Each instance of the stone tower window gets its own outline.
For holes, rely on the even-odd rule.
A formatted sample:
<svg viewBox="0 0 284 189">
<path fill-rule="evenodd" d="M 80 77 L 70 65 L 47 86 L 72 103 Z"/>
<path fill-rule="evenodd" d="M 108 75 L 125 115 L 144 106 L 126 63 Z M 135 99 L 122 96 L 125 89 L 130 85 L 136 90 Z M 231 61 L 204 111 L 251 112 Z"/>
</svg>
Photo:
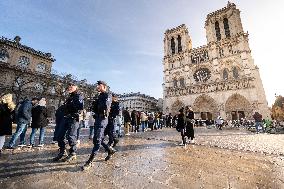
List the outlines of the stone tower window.
<svg viewBox="0 0 284 189">
<path fill-rule="evenodd" d="M 228 20 L 227 18 L 224 18 L 223 22 L 224 26 L 225 34 L 226 38 L 229 38 L 230 36 L 230 32 Z"/>
<path fill-rule="evenodd" d="M 178 83 L 177 79 L 174 79 L 173 81 L 174 87 L 177 87 L 177 83 Z"/>
<path fill-rule="evenodd" d="M 45 72 L 46 68 L 46 64 L 42 62 L 38 64 L 37 63 L 36 71 L 41 72 Z"/>
<path fill-rule="evenodd" d="M 6 49 L 0 49 L 0 60 L 1 62 L 5 62 L 6 63 L 9 58 L 9 55 Z"/>
<path fill-rule="evenodd" d="M 217 20 L 215 23 L 215 28 L 217 41 L 220 41 L 221 39 L 221 35 L 220 30 L 219 23 Z"/>
<path fill-rule="evenodd" d="M 182 52 L 181 38 L 179 34 L 177 39 L 178 43 L 178 53 L 181 52 Z"/>
<path fill-rule="evenodd" d="M 185 87 L 185 82 L 184 78 L 180 78 L 180 85 L 181 87 Z"/>
<path fill-rule="evenodd" d="M 228 80 L 228 71 L 229 70 L 225 69 L 223 71 L 223 78 L 224 80 Z"/>
<path fill-rule="evenodd" d="M 171 48 L 172 54 L 175 54 L 175 42 L 174 38 L 171 38 Z"/>
<path fill-rule="evenodd" d="M 236 80 L 237 79 L 239 78 L 239 75 L 237 67 L 233 67 L 233 76 Z"/>
<path fill-rule="evenodd" d="M 18 65 L 22 68 L 27 68 L 28 67 L 30 63 L 29 58 L 25 57 L 26 56 L 22 56 L 19 58 Z"/>
</svg>

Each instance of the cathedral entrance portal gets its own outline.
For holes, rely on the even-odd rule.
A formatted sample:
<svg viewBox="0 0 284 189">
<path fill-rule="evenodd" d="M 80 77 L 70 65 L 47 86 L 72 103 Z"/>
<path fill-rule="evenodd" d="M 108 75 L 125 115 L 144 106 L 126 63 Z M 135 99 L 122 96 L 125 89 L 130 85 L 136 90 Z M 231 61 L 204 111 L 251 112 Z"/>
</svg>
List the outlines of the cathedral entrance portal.
<svg viewBox="0 0 284 189">
<path fill-rule="evenodd" d="M 171 109 L 171 111 L 174 115 L 179 113 L 179 111 L 183 106 L 184 108 L 184 104 L 178 99 L 172 104 Z"/>
<path fill-rule="evenodd" d="M 231 114 L 232 120 L 239 120 L 243 118 L 245 118 L 245 114 L 244 111 L 232 111 Z"/>
<path fill-rule="evenodd" d="M 197 97 L 194 102 L 193 105 L 193 110 L 195 114 L 197 119 L 208 120 L 212 120 L 216 118 L 218 114 L 217 105 L 214 99 L 211 97 L 207 95 L 202 95 L 198 97 Z"/>
<path fill-rule="evenodd" d="M 248 100 L 246 98 L 239 94 L 233 94 L 233 95 L 229 97 L 225 105 L 225 110 L 227 115 L 227 119 L 235 120 L 239 120 L 242 118 L 248 117 L 250 112 L 250 104 Z"/>
<path fill-rule="evenodd" d="M 212 120 L 213 118 L 213 116 L 211 112 L 201 112 L 201 119 L 204 120 Z"/>
</svg>

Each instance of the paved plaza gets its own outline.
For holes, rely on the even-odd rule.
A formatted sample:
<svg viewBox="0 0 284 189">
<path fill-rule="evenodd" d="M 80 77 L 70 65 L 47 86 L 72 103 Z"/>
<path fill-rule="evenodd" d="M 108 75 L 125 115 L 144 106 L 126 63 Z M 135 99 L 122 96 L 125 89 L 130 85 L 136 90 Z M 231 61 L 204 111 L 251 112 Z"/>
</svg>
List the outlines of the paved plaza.
<svg viewBox="0 0 284 189">
<path fill-rule="evenodd" d="M 202 127 L 196 129 L 196 144 L 183 147 L 178 145 L 180 141 L 179 133 L 174 129 L 165 129 L 151 132 L 139 133 L 133 133 L 128 137 L 122 138 L 117 148 L 118 151 L 110 161 L 106 162 L 104 160 L 106 153 L 102 151 L 97 158 L 93 168 L 87 172 L 80 171 L 80 166 L 82 166 L 87 159 L 92 147 L 91 143 L 86 136 L 79 148 L 77 161 L 70 164 L 63 162 L 54 163 L 50 160 L 57 154 L 57 146 L 49 144 L 42 148 L 6 150 L 0 161 L 0 188 L 10 189 L 23 188 L 35 189 L 42 188 L 66 189 L 75 188 L 156 188 L 251 188 L 284 188 L 284 161 L 282 144 L 284 144 L 284 135 L 260 134 L 256 134 L 243 130 L 225 130 L 219 131 L 215 129 L 209 129 Z M 53 129 L 49 129 L 47 133 L 47 143 L 50 143 Z M 88 134 L 88 129 L 83 129 L 82 134 L 84 137 Z"/>
</svg>

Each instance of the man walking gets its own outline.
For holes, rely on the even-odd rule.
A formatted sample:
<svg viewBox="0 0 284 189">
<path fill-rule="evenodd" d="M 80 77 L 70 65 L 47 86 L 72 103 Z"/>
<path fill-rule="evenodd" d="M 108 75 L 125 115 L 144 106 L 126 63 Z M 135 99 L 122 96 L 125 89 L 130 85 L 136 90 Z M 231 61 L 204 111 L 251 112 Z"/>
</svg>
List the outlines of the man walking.
<svg viewBox="0 0 284 189">
<path fill-rule="evenodd" d="M 62 159 L 64 155 L 65 149 L 65 144 L 64 140 L 66 135 L 70 147 L 69 154 L 64 161 L 70 162 L 76 159 L 76 153 L 77 149 L 76 144 L 77 130 L 79 126 L 79 114 L 82 109 L 83 111 L 84 101 L 83 103 L 83 98 L 78 92 L 78 88 L 76 84 L 70 83 L 68 89 L 69 96 L 65 102 L 64 107 L 64 119 L 58 129 L 57 138 L 59 149 L 59 154 L 52 160 L 57 161 L 58 161 Z"/>
<path fill-rule="evenodd" d="M 115 147 L 119 141 L 115 134 L 115 127 L 114 127 L 116 115 L 117 117 L 119 114 L 120 109 L 118 100 L 116 95 L 113 94 L 112 97 L 112 101 L 110 110 L 108 119 L 108 123 L 106 128 L 104 134 L 109 136 L 109 140 L 108 145 L 111 146 Z"/>
<path fill-rule="evenodd" d="M 103 81 L 98 81 L 97 84 L 97 89 L 99 93 L 99 95 L 97 99 L 93 102 L 93 107 L 92 107 L 95 118 L 94 133 L 93 142 L 94 146 L 92 150 L 91 154 L 88 160 L 82 168 L 82 170 L 87 170 L 92 166 L 94 159 L 98 152 L 100 148 L 100 145 L 102 145 L 108 153 L 107 157 L 105 159 L 106 161 L 110 159 L 111 157 L 115 152 L 113 149 L 104 142 L 104 132 L 106 127 L 108 123 L 108 115 L 110 110 L 111 102 L 111 97 L 107 91 L 107 84 Z"/>
<path fill-rule="evenodd" d="M 17 126 L 16 131 L 13 135 L 9 143 L 8 149 L 13 149 L 16 141 L 20 135 L 20 147 L 26 146 L 25 141 L 25 137 L 28 126 L 30 124 L 32 115 L 32 106 L 38 103 L 39 99 L 37 98 L 33 98 L 32 101 L 31 101 L 26 98 L 22 103 L 17 106 L 19 106 L 16 111 L 16 118 Z"/>
</svg>

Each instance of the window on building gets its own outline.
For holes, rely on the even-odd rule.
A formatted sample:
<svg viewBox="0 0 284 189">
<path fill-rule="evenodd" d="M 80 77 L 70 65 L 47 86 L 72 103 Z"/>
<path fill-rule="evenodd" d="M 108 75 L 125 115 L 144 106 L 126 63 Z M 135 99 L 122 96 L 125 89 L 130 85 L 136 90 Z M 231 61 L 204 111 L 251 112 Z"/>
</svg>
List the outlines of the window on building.
<svg viewBox="0 0 284 189">
<path fill-rule="evenodd" d="M 239 75 L 237 67 L 233 67 L 233 76 L 236 80 L 237 79 L 239 78 Z"/>
<path fill-rule="evenodd" d="M 6 49 L 0 49 L 0 62 L 5 62 L 6 64 L 9 58 L 9 55 Z"/>
<path fill-rule="evenodd" d="M 178 53 L 181 52 L 182 52 L 181 38 L 179 34 L 177 39 L 178 43 Z"/>
<path fill-rule="evenodd" d="M 26 56 L 22 56 L 19 58 L 18 65 L 23 68 L 27 68 L 29 66 L 30 62 L 29 58 L 25 57 Z"/>
<path fill-rule="evenodd" d="M 175 54 L 175 42 L 174 38 L 171 38 L 171 46 L 172 54 Z"/>
<path fill-rule="evenodd" d="M 217 41 L 220 41 L 221 39 L 221 35 L 220 30 L 219 23 L 217 20 L 215 23 L 215 29 Z"/>
<path fill-rule="evenodd" d="M 228 80 L 228 69 L 224 69 L 223 72 L 223 78 L 224 80 Z"/>
<path fill-rule="evenodd" d="M 15 82 L 14 86 L 16 87 L 20 87 L 23 83 L 23 78 L 19 77 L 15 80 Z"/>
<path fill-rule="evenodd" d="M 42 91 L 43 90 L 43 86 L 39 83 L 36 83 L 34 87 L 36 91 Z"/>
<path fill-rule="evenodd" d="M 224 26 L 225 34 L 226 38 L 229 38 L 230 36 L 230 32 L 228 20 L 227 18 L 224 18 L 223 22 Z"/>
<path fill-rule="evenodd" d="M 180 85 L 181 87 L 185 87 L 185 82 L 184 78 L 180 78 Z"/>
<path fill-rule="evenodd" d="M 178 82 L 177 79 L 174 79 L 173 81 L 174 87 L 177 87 L 178 86 Z"/>
<path fill-rule="evenodd" d="M 38 64 L 37 63 L 36 71 L 39 72 L 45 72 L 46 68 L 46 64 L 42 62 Z"/>
</svg>

